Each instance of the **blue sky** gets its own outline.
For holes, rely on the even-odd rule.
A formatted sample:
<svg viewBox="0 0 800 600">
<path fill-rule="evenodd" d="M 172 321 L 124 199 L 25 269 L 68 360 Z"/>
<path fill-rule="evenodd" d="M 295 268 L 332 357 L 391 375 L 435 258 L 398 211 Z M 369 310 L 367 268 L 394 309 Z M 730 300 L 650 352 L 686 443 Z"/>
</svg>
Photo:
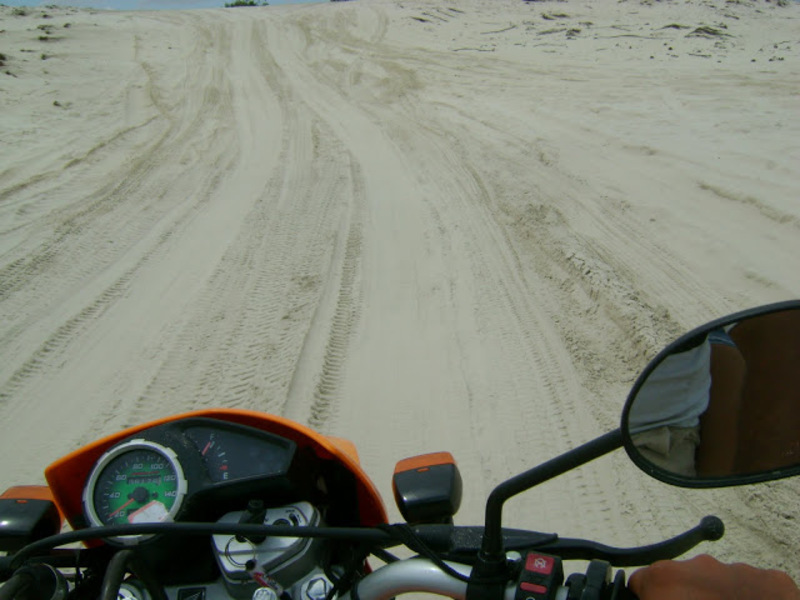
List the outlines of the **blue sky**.
<svg viewBox="0 0 800 600">
<path fill-rule="evenodd" d="M 148 10 L 171 9 L 214 8 L 222 7 L 226 3 L 233 0 L 65 0 L 61 1 L 47 0 L 0 0 L 0 3 L 10 6 L 40 6 L 57 4 L 66 6 L 87 7 L 116 10 Z M 267 0 L 270 5 L 297 4 L 315 2 L 324 2 L 329 0 Z"/>
</svg>

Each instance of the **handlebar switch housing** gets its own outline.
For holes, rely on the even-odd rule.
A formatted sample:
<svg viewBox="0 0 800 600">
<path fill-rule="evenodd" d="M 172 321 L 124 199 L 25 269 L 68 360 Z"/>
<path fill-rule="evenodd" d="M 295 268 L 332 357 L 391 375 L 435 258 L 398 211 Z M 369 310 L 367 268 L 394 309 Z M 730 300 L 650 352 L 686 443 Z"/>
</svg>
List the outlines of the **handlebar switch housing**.
<svg viewBox="0 0 800 600">
<path fill-rule="evenodd" d="M 626 589 L 624 585 L 625 580 L 624 571 L 619 571 L 612 583 L 612 568 L 608 562 L 596 559 L 590 562 L 587 568 L 586 574 L 574 573 L 568 577 L 566 584 L 568 591 L 567 600 L 614 600 L 627 597 L 623 595 Z"/>
<path fill-rule="evenodd" d="M 553 600 L 559 588 L 563 582 L 563 565 L 561 559 L 557 556 L 549 555 L 536 552 L 528 552 L 526 556 L 516 583 L 515 600 Z"/>
</svg>

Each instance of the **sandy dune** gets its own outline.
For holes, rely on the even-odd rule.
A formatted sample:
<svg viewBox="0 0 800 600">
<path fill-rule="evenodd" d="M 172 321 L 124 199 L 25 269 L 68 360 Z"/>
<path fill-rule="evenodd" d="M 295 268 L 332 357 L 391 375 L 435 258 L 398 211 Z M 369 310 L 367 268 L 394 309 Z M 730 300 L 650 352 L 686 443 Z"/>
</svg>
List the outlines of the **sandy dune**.
<svg viewBox="0 0 800 600">
<path fill-rule="evenodd" d="M 272 411 L 354 441 L 387 502 L 392 465 L 410 454 L 447 449 L 457 457 L 467 486 L 460 523 L 481 521 L 485 496 L 502 479 L 614 428 L 629 385 L 658 349 L 686 329 L 731 311 L 800 296 L 800 118 L 800 5 L 750 1 L 596 2 L 367 0 L 305 7 L 142 13 L 102 13 L 64 9 L 0 9 L 0 281 L 0 481 L 5 485 L 42 482 L 42 468 L 59 456 L 111 431 L 163 415 L 214 405 Z M 725 540 L 701 548 L 722 558 L 780 567 L 800 578 L 797 483 L 782 482 L 741 490 L 691 492 L 669 488 L 639 474 L 619 452 L 510 502 L 506 523 L 620 545 L 659 541 L 714 513 L 727 522 Z"/>
</svg>

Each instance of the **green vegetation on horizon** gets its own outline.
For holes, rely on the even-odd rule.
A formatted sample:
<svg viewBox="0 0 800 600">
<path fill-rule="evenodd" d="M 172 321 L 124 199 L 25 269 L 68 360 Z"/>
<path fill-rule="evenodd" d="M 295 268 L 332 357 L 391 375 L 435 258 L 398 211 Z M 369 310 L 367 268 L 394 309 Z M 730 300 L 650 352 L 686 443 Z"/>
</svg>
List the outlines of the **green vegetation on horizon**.
<svg viewBox="0 0 800 600">
<path fill-rule="evenodd" d="M 233 7 L 256 6 L 268 6 L 268 2 L 264 1 L 265 2 L 257 2 L 254 0 L 234 0 L 233 2 L 227 3 L 226 2 L 224 6 L 227 8 Z"/>
</svg>

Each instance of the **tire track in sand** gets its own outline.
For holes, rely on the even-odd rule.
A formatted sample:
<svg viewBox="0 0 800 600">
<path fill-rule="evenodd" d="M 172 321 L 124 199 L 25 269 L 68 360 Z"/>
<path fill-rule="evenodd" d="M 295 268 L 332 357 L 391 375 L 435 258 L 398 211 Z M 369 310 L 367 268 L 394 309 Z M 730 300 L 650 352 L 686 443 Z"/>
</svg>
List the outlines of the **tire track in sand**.
<svg viewBox="0 0 800 600">
<path fill-rule="evenodd" d="M 94 158 L 72 167 L 88 181 L 100 182 L 88 197 L 73 193 L 79 200 L 44 217 L 43 234 L 32 238 L 32 256 L 47 255 L 55 244 L 57 259 L 37 277 L 15 291 L 3 304 L 3 310 L 24 325 L 26 318 L 37 323 L 37 327 L 18 326 L 21 335 L 3 346 L 3 352 L 14 352 L 14 360 L 3 360 L 0 417 L 19 426 L 3 435 L 2 449 L 9 451 L 35 432 L 44 442 L 39 446 L 38 460 L 47 461 L 74 447 L 76 435 L 82 443 L 117 428 L 118 420 L 107 423 L 98 417 L 135 394 L 142 379 L 158 361 L 163 343 L 159 338 L 180 323 L 182 307 L 189 302 L 209 263 L 186 261 L 193 253 L 213 253 L 225 239 L 203 235 L 209 224 L 230 221 L 249 199 L 229 198 L 224 206 L 215 203 L 213 193 L 223 181 L 220 176 L 236 157 L 235 132 L 223 127 L 213 140 L 209 130 L 230 120 L 230 103 L 226 101 L 226 68 L 205 52 L 203 33 L 194 36 L 197 52 L 185 62 L 186 76 L 203 91 L 172 107 L 170 118 L 162 121 L 165 133 L 155 137 L 151 153 L 127 162 L 121 180 L 106 171 L 108 163 Z M 185 170 L 178 161 L 196 152 L 206 155 L 196 166 L 207 165 L 204 171 Z M 2 478 L 14 482 L 25 466 L 12 465 Z M 197 20 L 177 25 L 191 41 Z M 140 139 L 131 139 L 130 153 L 141 151 Z M 169 84 L 179 86 L 185 81 L 171 73 Z M 120 234 L 113 247 L 105 237 Z M 80 423 L 65 429 L 64 422 L 72 423 L 80 416 Z M 12 311 L 11 300 L 24 308 Z M 120 151 L 115 155 L 122 160 L 128 155 Z M 24 245 L 14 251 L 25 253 Z M 56 235 L 48 241 L 51 229 Z"/>
<path fill-rule="evenodd" d="M 110 165 L 89 151 L 84 160 L 74 160 L 66 166 L 67 174 L 25 203 L 38 204 L 45 195 L 63 196 L 82 179 L 97 180 L 97 170 L 115 169 L 99 180 L 104 184 L 77 200 L 50 212 L 28 226 L 30 240 L 2 257 L 7 262 L 0 272 L 3 311 L 8 317 L 0 336 L 7 379 L 0 390 L 0 400 L 14 397 L 35 375 L 54 370 L 72 342 L 127 291 L 139 270 L 161 252 L 173 233 L 181 230 L 208 199 L 203 190 L 213 187 L 213 176 L 203 177 L 193 182 L 197 193 L 188 202 L 184 196 L 169 193 L 176 183 L 174 172 L 162 168 L 169 158 L 189 146 L 198 146 L 197 136 L 204 131 L 202 122 L 224 118 L 225 105 L 207 97 L 192 110 L 158 124 L 168 126 L 155 136 L 151 126 L 123 135 L 111 136 L 114 145 L 135 149 L 137 156 L 124 164 Z M 51 322 L 52 332 L 36 343 L 32 338 L 42 330 L 30 326 L 32 322 L 41 322 L 43 318 Z M 192 72 L 207 88 L 214 88 L 221 83 L 210 73 Z M 216 142 L 217 152 L 209 155 L 212 162 L 229 149 L 222 135 Z M 35 344 L 39 347 L 31 356 L 17 350 Z M 72 302 L 67 304 L 53 305 L 53 299 L 66 296 Z M 146 132 L 153 136 L 147 144 L 140 139 Z M 109 140 L 98 141 L 95 148 L 108 146 Z M 197 39 L 199 45 L 206 38 L 200 34 Z"/>
<path fill-rule="evenodd" d="M 468 462 L 482 461 L 482 480 L 467 483 L 477 492 L 469 495 L 474 513 L 493 484 L 531 465 L 527 455 L 518 455 L 518 448 L 529 448 L 543 459 L 584 440 L 581 433 L 594 431 L 588 419 L 576 429 L 576 388 L 572 383 L 571 366 L 558 336 L 537 306 L 549 289 L 524 282 L 517 274 L 519 259 L 492 215 L 494 201 L 477 171 L 428 125 L 431 117 L 418 111 L 414 77 L 395 79 L 391 74 L 405 72 L 374 36 L 364 32 L 364 39 L 354 38 L 346 17 L 315 24 L 313 35 L 290 35 L 280 52 L 299 89 L 306 89 L 308 98 L 325 98 L 325 104 L 313 103 L 315 110 L 335 128 L 364 171 L 369 211 L 363 284 L 366 315 L 359 332 L 358 347 L 374 336 L 378 342 L 370 360 L 348 370 L 347 413 L 361 412 L 360 420 L 383 428 L 378 419 L 391 421 L 398 433 L 359 446 L 365 461 L 372 453 L 402 455 L 406 446 L 422 452 L 429 436 L 434 444 L 465 453 Z M 445 363 L 438 382 L 424 379 L 401 400 L 391 389 L 372 394 L 359 391 L 370 387 L 369 368 L 381 373 L 397 354 L 396 370 L 402 373 L 411 356 L 400 346 L 408 341 L 379 337 L 376 320 L 400 318 L 395 314 L 408 312 L 408 307 L 372 308 L 386 302 L 376 289 L 385 285 L 404 296 L 403 283 L 410 278 L 417 287 L 418 315 L 408 314 L 409 337 L 413 337 L 415 321 L 443 301 L 446 339 L 436 340 L 437 361 Z M 432 268 L 403 263 L 381 244 L 382 237 L 392 239 L 397 246 L 410 249 L 422 245 Z M 537 510 L 536 522 L 546 522 L 577 509 L 595 489 L 585 483 L 582 495 L 566 494 L 553 514 Z M 451 432 L 446 429 L 448 411 L 469 412 L 471 426 L 462 433 L 455 423 Z M 405 415 L 418 413 L 430 416 L 417 431 Z M 458 386 L 461 390 L 432 397 L 441 386 Z M 380 156 L 380 164 L 396 165 L 396 173 L 381 172 L 375 156 Z M 393 96 L 383 89 L 386 84 L 397 92 L 400 80 L 408 84 Z M 497 429 L 507 431 L 501 447 L 497 448 Z M 325 59 L 320 58 L 319 40 L 325 40 Z M 400 224 L 385 219 L 384 214 L 395 214 Z M 420 341 L 430 336 L 430 330 L 418 332 Z M 373 76 L 384 72 L 392 83 Z M 398 272 L 394 279 L 383 276 L 382 272 Z M 422 243 L 418 242 L 416 226 L 421 226 Z M 610 512 L 609 506 L 600 506 L 597 513 Z M 476 441 L 467 450 L 464 439 Z M 574 510 L 564 509 L 575 498 Z M 428 280 L 438 280 L 428 292 Z M 363 416 L 375 413 L 375 422 Z M 305 22 L 295 23 L 302 33 Z"/>
<path fill-rule="evenodd" d="M 313 399 L 306 422 L 309 426 L 319 431 L 326 432 L 331 426 L 330 420 L 335 418 L 335 404 L 344 372 L 352 332 L 359 319 L 359 290 L 358 286 L 359 264 L 362 247 L 362 234 L 356 223 L 350 230 L 347 236 L 341 266 L 340 276 L 334 280 L 339 284 L 334 314 L 329 326 L 324 356 Z M 320 324 L 312 322 L 311 327 L 320 326 Z"/>
<path fill-rule="evenodd" d="M 594 308 L 586 313 L 587 322 L 594 313 L 598 296 L 613 281 L 597 259 L 574 251 L 571 260 L 561 253 L 577 240 L 573 232 L 553 227 L 554 207 L 540 230 L 537 270 L 523 264 L 531 257 L 520 253 L 516 230 L 506 219 L 511 204 L 497 185 L 505 175 L 485 171 L 482 165 L 498 163 L 498 156 L 474 156 L 472 139 L 482 139 L 482 152 L 501 155 L 512 179 L 536 182 L 529 171 L 530 141 L 512 128 L 502 129 L 483 123 L 480 107 L 459 103 L 466 115 L 453 106 L 425 104 L 426 83 L 434 84 L 442 73 L 462 87 L 474 84 L 464 63 L 451 55 L 428 51 L 401 55 L 367 34 L 358 39 L 353 17 L 314 23 L 313 40 L 325 39 L 327 60 L 312 61 L 317 77 L 378 124 L 399 149 L 395 164 L 416 176 L 418 190 L 437 225 L 426 235 L 429 246 L 441 248 L 451 268 L 442 276 L 453 290 L 449 300 L 457 311 L 458 291 L 473 285 L 475 329 L 463 328 L 458 334 L 460 359 L 468 365 L 463 371 L 473 439 L 477 441 L 483 484 L 470 483 L 483 497 L 495 482 L 533 465 L 530 456 L 547 459 L 615 426 L 625 389 L 615 379 L 601 388 L 589 377 L 581 387 L 575 365 L 583 367 L 582 339 L 567 329 L 562 307 L 586 304 L 583 287 L 563 288 L 565 279 L 587 283 Z M 550 523 L 581 536 L 587 523 L 596 531 L 626 531 L 615 501 L 615 482 L 598 476 L 590 466 L 547 485 L 558 503 L 538 502 L 532 497 L 518 501 L 531 510 L 518 524 Z M 476 338 L 498 350 L 481 353 L 474 348 Z M 482 77 L 493 77 L 492 70 L 470 65 Z M 476 374 L 490 372 L 507 376 L 483 375 L 493 383 L 485 386 Z M 498 448 L 496 430 L 503 429 L 506 438 Z M 414 77 L 403 77 L 411 63 L 417 66 Z M 483 93 L 492 86 L 482 78 L 478 92 Z M 321 52 L 306 48 L 305 57 L 316 57 Z M 461 87 L 456 93 L 474 98 Z M 593 272 L 602 276 L 585 280 Z M 580 521 L 568 516 L 581 513 Z"/>
<path fill-rule="evenodd" d="M 356 317 L 357 303 L 352 296 L 360 248 L 360 229 L 358 179 L 348 154 L 326 127 L 298 98 L 269 54 L 260 24 L 253 23 L 235 36 L 241 54 L 252 58 L 244 73 L 232 75 L 248 83 L 237 102 L 243 109 L 238 116 L 255 138 L 275 145 L 278 133 L 280 151 L 241 232 L 222 259 L 164 363 L 135 403 L 122 411 L 130 423 L 158 411 L 164 398 L 170 398 L 170 411 L 208 406 L 226 406 L 264 410 L 322 427 L 331 414 L 330 399 L 341 372 L 349 330 Z M 253 117 L 251 107 L 257 103 L 265 107 L 261 117 Z M 119 413 L 119 407 L 107 412 L 105 419 Z M 263 164 L 253 163 L 253 169 L 264 170 Z"/>
</svg>

